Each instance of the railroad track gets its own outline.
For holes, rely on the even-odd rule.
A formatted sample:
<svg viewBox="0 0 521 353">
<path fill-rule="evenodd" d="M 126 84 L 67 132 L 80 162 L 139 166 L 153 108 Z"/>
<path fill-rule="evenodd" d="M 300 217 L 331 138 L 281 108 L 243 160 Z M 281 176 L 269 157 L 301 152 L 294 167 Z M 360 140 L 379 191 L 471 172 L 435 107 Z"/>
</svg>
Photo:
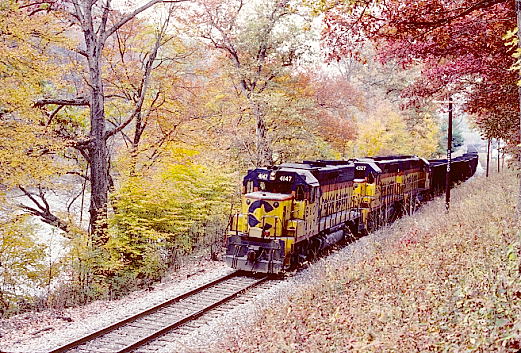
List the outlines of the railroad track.
<svg viewBox="0 0 521 353">
<path fill-rule="evenodd" d="M 243 275 L 239 272 L 234 272 L 173 298 L 137 314 L 115 323 L 93 333 L 49 351 L 49 353 L 83 353 L 90 352 L 117 353 L 133 352 L 175 329 L 181 327 L 220 306 L 230 301 L 246 291 L 266 281 L 268 277 L 255 277 Z"/>
</svg>

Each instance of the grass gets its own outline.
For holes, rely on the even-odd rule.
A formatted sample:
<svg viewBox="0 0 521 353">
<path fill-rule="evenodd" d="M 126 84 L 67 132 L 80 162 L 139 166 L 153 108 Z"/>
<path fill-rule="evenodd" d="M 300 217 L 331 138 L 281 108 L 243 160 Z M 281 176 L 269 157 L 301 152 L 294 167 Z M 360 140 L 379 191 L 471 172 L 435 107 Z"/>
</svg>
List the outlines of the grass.
<svg viewBox="0 0 521 353">
<path fill-rule="evenodd" d="M 504 172 L 487 178 L 480 177 L 461 185 L 452 192 L 452 201 L 450 213 L 445 212 L 444 200 L 438 199 L 430 203 L 414 216 L 401 219 L 391 227 L 381 231 L 387 233 L 384 241 L 372 242 L 367 256 L 355 263 L 346 261 L 344 265 L 335 264 L 328 267 L 313 284 L 286 303 L 262 312 L 254 325 L 250 325 L 239 334 L 227 338 L 217 351 L 240 352 L 475 352 L 517 352 L 521 347 L 521 223 L 515 214 L 516 181 L 513 173 Z"/>
</svg>

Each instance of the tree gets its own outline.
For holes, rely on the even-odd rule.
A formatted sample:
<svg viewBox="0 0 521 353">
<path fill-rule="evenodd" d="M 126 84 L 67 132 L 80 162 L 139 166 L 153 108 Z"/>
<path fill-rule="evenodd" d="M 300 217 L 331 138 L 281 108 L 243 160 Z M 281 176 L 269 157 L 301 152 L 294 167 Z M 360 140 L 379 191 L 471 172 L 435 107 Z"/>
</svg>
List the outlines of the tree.
<svg viewBox="0 0 521 353">
<path fill-rule="evenodd" d="M 110 257 L 105 266 L 122 277 L 129 276 L 149 281 L 160 278 L 167 266 L 175 263 L 177 253 L 189 253 L 201 239 L 196 238 L 191 230 L 194 226 L 202 229 L 202 237 L 215 237 L 215 234 L 206 234 L 205 224 L 210 220 L 212 215 L 223 215 L 229 211 L 230 195 L 236 184 L 231 182 L 230 176 L 225 168 L 215 165 L 211 167 L 198 164 L 197 159 L 198 152 L 169 142 L 166 147 L 163 164 L 150 171 L 146 176 L 133 175 L 123 179 L 121 188 L 116 192 L 116 206 L 117 212 L 110 220 L 110 230 L 112 235 L 107 246 Z"/>
<path fill-rule="evenodd" d="M 50 72 L 60 73 L 60 68 L 50 60 L 48 54 L 52 44 L 58 42 L 66 44 L 64 37 L 60 33 L 61 29 L 54 24 L 50 15 L 39 13 L 31 16 L 17 1 L 8 1 L 0 4 L 0 84 L 2 88 L 0 92 L 0 167 L 1 171 L 0 182 L 4 187 L 11 188 L 37 180 L 41 182 L 58 172 L 52 156 L 63 148 L 63 142 L 57 140 L 54 134 L 49 134 L 48 119 L 32 106 L 34 97 L 44 94 L 46 87 L 42 82 L 55 82 Z"/>
<path fill-rule="evenodd" d="M 52 214 L 45 199 L 40 202 L 36 199 L 44 194 L 44 189 L 53 183 L 53 179 L 66 173 L 69 167 L 64 162 L 64 151 L 68 142 L 59 131 L 54 130 L 52 124 L 56 114 L 46 115 L 34 106 L 34 99 L 47 93 L 51 86 L 59 86 L 59 77 L 65 70 L 51 56 L 57 45 L 68 48 L 71 42 L 63 35 L 63 30 L 49 13 L 31 9 L 24 1 L 7 1 L 0 5 L 0 83 L 2 87 L 0 94 L 0 167 L 2 171 L 0 182 L 3 188 L 12 191 L 18 189 L 31 200 L 37 201 L 33 205 L 23 204 L 22 208 L 31 214 L 42 217 L 49 223 L 63 230 L 69 229 L 69 225 Z"/>
<path fill-rule="evenodd" d="M 408 128 L 406 119 L 400 111 L 396 111 L 390 104 L 379 104 L 370 114 L 365 120 L 359 122 L 358 132 L 358 136 L 354 146 L 357 156 L 371 156 L 382 155 L 413 154 L 425 157 L 430 157 L 435 154 L 437 146 L 438 129 L 436 123 L 430 118 L 424 117 L 421 125 L 418 124 L 417 128 L 412 130 Z"/>
<path fill-rule="evenodd" d="M 34 227 L 30 225 L 27 215 L 12 216 L 13 210 L 9 209 L 9 205 L 5 202 L 4 195 L 0 195 L 0 246 L 0 316 L 8 315 L 17 311 L 17 305 L 31 297 L 28 289 L 33 291 L 37 288 L 41 289 L 47 284 L 46 280 L 48 269 L 45 263 L 46 253 L 46 246 L 36 243 L 34 235 Z"/>
<path fill-rule="evenodd" d="M 195 16 L 198 25 L 199 35 L 226 58 L 231 66 L 228 70 L 234 82 L 235 88 L 248 105 L 248 113 L 252 115 L 255 121 L 255 140 L 254 165 L 273 165 L 273 149 L 266 124 L 266 115 L 268 111 L 266 104 L 271 90 L 278 85 L 278 80 L 287 75 L 296 61 L 305 50 L 302 33 L 293 20 L 296 15 L 295 10 L 291 8 L 288 0 L 279 1 L 267 0 L 256 3 L 247 3 L 242 0 L 232 1 L 208 1 L 201 4 L 201 9 Z"/>
<path fill-rule="evenodd" d="M 319 126 L 320 135 L 336 149 L 345 155 L 347 143 L 355 139 L 356 131 L 355 111 L 363 108 L 364 101 L 361 97 L 362 93 L 353 87 L 351 83 L 343 77 L 328 78 L 324 77 L 317 77 L 311 84 L 314 88 L 315 97 L 317 108 L 316 118 Z"/>
<path fill-rule="evenodd" d="M 452 148 L 451 151 L 453 152 L 459 147 L 463 146 L 464 140 L 459 124 L 453 122 L 452 133 L 452 139 L 451 144 Z M 444 120 L 441 125 L 441 131 L 439 143 L 438 148 L 438 153 L 441 155 L 445 155 L 447 148 L 447 131 L 448 123 Z"/>
<path fill-rule="evenodd" d="M 178 3 L 184 0 L 169 1 L 153 0 L 145 3 L 130 13 L 120 13 L 112 9 L 111 0 L 106 0 L 101 2 L 92 0 L 79 2 L 75 0 L 53 2 L 45 2 L 50 9 L 59 13 L 80 29 L 84 41 L 77 52 L 82 58 L 81 62 L 86 67 L 84 80 L 86 84 L 81 94 L 75 97 L 66 96 L 41 99 L 35 105 L 40 106 L 54 105 L 60 109 L 65 106 L 83 106 L 88 107 L 89 115 L 89 135 L 74 141 L 70 144 L 78 150 L 86 160 L 89 166 L 90 198 L 90 218 L 89 222 L 94 244 L 101 245 L 107 243 L 108 237 L 106 230 L 107 220 L 108 194 L 110 183 L 109 164 L 110 158 L 107 146 L 107 140 L 122 130 L 139 116 L 143 105 L 149 82 L 150 75 L 160 42 L 156 41 L 151 51 L 143 71 L 137 104 L 126 120 L 119 125 L 111 129 L 107 127 L 105 83 L 103 79 L 103 51 L 108 40 L 115 35 L 117 31 L 141 13 L 159 3 Z"/>
<path fill-rule="evenodd" d="M 325 36 L 332 57 L 356 54 L 360 43 L 369 38 L 375 43 L 382 61 L 396 60 L 405 67 L 419 61 L 424 65 L 422 76 L 408 91 L 407 95 L 413 99 L 419 96 L 436 96 L 445 98 L 457 92 L 466 99 L 465 110 L 476 117 L 476 123 L 486 135 L 506 139 L 512 147 L 519 144 L 521 132 L 520 103 L 520 93 L 516 83 L 519 77 L 517 73 L 511 70 L 514 60 L 502 37 L 516 26 L 516 10 L 513 3 L 505 0 L 462 0 L 447 2 L 435 0 L 420 2 L 412 0 L 404 2 L 395 0 L 376 3 L 369 0 L 363 0 L 352 3 L 344 2 L 329 7 L 326 18 L 327 29 Z M 521 184 L 518 203 L 521 207 Z"/>
</svg>

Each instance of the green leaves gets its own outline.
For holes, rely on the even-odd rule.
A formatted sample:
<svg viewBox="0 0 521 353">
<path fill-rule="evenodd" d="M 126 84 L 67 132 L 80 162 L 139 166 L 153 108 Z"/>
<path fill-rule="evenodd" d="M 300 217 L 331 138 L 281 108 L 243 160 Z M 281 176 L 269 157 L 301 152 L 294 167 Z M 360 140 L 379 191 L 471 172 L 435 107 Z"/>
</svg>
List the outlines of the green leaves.
<svg viewBox="0 0 521 353">
<path fill-rule="evenodd" d="M 110 220 L 111 236 L 108 247 L 112 260 L 122 272 L 134 271 L 145 276 L 152 274 L 156 277 L 164 271 L 161 259 L 167 252 L 189 252 L 199 239 L 191 237 L 193 227 L 201 226 L 214 215 L 224 214 L 229 207 L 229 196 L 233 188 L 231 178 L 217 167 L 211 169 L 195 163 L 196 151 L 183 148 L 173 147 L 173 157 L 159 169 L 146 176 L 132 176 L 125 180 L 120 189 L 113 195 L 115 214 Z M 156 268 L 156 272 L 150 270 Z"/>
</svg>

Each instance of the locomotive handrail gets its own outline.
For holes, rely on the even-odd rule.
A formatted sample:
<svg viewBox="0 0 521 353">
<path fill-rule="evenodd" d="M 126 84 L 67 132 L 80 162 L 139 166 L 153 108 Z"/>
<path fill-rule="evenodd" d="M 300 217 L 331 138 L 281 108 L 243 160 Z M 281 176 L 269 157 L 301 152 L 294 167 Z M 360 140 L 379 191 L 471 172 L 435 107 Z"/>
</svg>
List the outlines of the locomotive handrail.
<svg viewBox="0 0 521 353">
<path fill-rule="evenodd" d="M 239 217 L 244 214 L 240 213 L 236 213 L 232 215 L 231 216 L 227 227 L 230 227 L 230 231 L 234 231 L 235 230 L 236 235 L 238 236 L 239 232 L 238 229 L 239 221 Z M 233 228 L 235 222 L 235 228 L 234 230 Z"/>
<path fill-rule="evenodd" d="M 262 229 L 264 229 L 265 223 L 265 219 L 268 218 L 273 218 L 275 219 L 274 236 L 276 239 L 277 235 L 277 219 L 281 224 L 281 236 L 282 234 L 283 225 L 282 221 L 279 216 L 275 215 L 263 215 L 262 218 Z"/>
<path fill-rule="evenodd" d="M 238 218 L 237 219 L 236 226 L 236 235 L 238 235 L 238 231 L 239 217 L 241 216 L 245 216 L 254 215 L 253 213 L 249 212 L 247 213 L 237 213 L 234 217 Z M 248 227 L 248 229 L 250 228 L 248 220 L 247 219 L 246 223 Z"/>
</svg>

